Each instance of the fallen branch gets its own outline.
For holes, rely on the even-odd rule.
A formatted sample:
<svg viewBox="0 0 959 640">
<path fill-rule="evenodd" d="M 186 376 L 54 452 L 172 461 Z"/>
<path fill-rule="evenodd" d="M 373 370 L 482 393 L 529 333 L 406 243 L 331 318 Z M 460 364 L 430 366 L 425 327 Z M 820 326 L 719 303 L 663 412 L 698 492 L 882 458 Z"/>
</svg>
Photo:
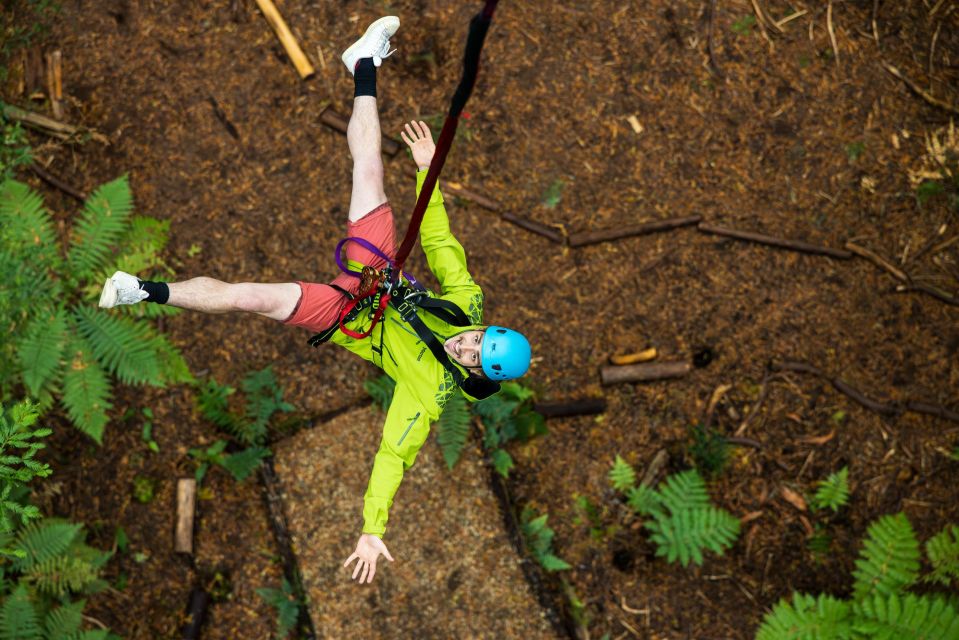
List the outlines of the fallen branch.
<svg viewBox="0 0 959 640">
<path fill-rule="evenodd" d="M 906 403 L 906 409 L 918 413 L 935 416 L 955 422 L 959 422 L 959 412 L 949 410 L 939 405 L 935 405 L 927 403 L 915 401 L 910 401 Z"/>
<path fill-rule="evenodd" d="M 60 190 L 81 202 L 85 202 L 87 196 L 85 193 L 74 188 L 48 172 L 36 163 L 31 163 L 30 168 L 38 177 L 52 186 Z"/>
<path fill-rule="evenodd" d="M 607 385 L 625 382 L 652 381 L 685 376 L 692 368 L 692 364 L 685 361 L 675 361 L 673 362 L 666 362 L 646 363 L 622 366 L 603 366 L 600 371 L 602 384 Z"/>
<path fill-rule="evenodd" d="M 698 215 L 682 217 L 663 220 L 613 229 L 577 233 L 570 236 L 569 241 L 570 247 L 578 247 L 628 237 L 670 230 L 699 223 L 702 218 Z"/>
<path fill-rule="evenodd" d="M 897 279 L 903 282 L 908 282 L 910 279 L 905 273 L 875 253 L 852 242 L 847 242 L 844 247 L 857 255 L 867 259 L 888 272 Z"/>
<path fill-rule="evenodd" d="M 313 75 L 315 70 L 302 50 L 276 7 L 271 0 L 256 0 L 257 4 L 277 36 L 297 70 L 301 78 L 305 80 Z"/>
<path fill-rule="evenodd" d="M 329 106 L 327 106 L 320 115 L 320 122 L 341 133 L 346 134 L 349 122 L 347 118 L 338 113 Z M 382 137 L 382 151 L 389 156 L 394 157 L 400 148 L 399 142 L 384 135 Z"/>
<path fill-rule="evenodd" d="M 901 80 L 913 91 L 929 103 L 933 105 L 953 113 L 959 114 L 959 108 L 933 96 L 906 76 L 896 67 L 884 61 L 880 62 L 887 71 Z"/>
<path fill-rule="evenodd" d="M 474 192 L 464 187 L 460 183 L 449 181 L 444 182 L 443 189 L 447 194 L 462 198 L 473 202 L 478 205 L 491 211 L 500 212 L 502 208 L 498 203 L 480 194 Z"/>
<path fill-rule="evenodd" d="M 797 240 L 780 238 L 752 232 L 730 229 L 704 223 L 699 223 L 698 230 L 704 233 L 724 236 L 746 241 L 749 241 L 805 253 L 823 255 L 838 259 L 850 259 L 853 255 L 850 251 L 820 246 Z"/>
<path fill-rule="evenodd" d="M 190 593 L 190 598 L 187 609 L 187 615 L 188 621 L 181 631 L 183 640 L 198 640 L 200 637 L 200 632 L 210 600 L 209 594 L 203 589 L 199 587 L 194 587 Z"/>
<path fill-rule="evenodd" d="M 922 283 L 913 282 L 905 285 L 899 285 L 896 290 L 900 292 L 918 291 L 923 292 L 936 298 L 948 304 L 955 306 L 959 306 L 959 299 L 933 286 Z"/>
<path fill-rule="evenodd" d="M 95 131 L 72 125 L 66 124 L 39 114 L 21 109 L 10 105 L 3 105 L 3 115 L 8 118 L 19 121 L 27 126 L 59 139 L 66 140 L 72 140 L 87 135 L 92 139 L 103 144 L 109 144 L 109 140 L 103 135 Z"/>
<path fill-rule="evenodd" d="M 727 443 L 735 445 L 746 446 L 752 447 L 758 449 L 762 449 L 762 444 L 754 439 L 736 436 L 729 436 L 724 438 Z"/>
<path fill-rule="evenodd" d="M 534 403 L 531 409 L 547 418 L 563 417 L 600 414 L 606 411 L 606 401 L 602 398 L 587 398 L 574 400 L 567 402 L 539 403 Z"/>
<path fill-rule="evenodd" d="M 832 10 L 833 5 L 832 0 L 829 0 L 827 7 L 827 29 L 834 54 L 835 61 L 838 66 L 839 63 L 839 52 L 835 32 L 833 27 Z"/>
<path fill-rule="evenodd" d="M 717 0 L 710 0 L 707 33 L 707 42 L 708 58 L 713 71 L 718 77 L 723 78 L 724 74 L 718 63 L 714 47 L 714 26 Z"/>
<path fill-rule="evenodd" d="M 236 128 L 223 111 L 216 99 L 212 96 L 208 96 L 208 100 L 213 108 L 215 116 L 226 129 L 229 134 L 236 140 L 239 140 L 239 134 Z"/>
<path fill-rule="evenodd" d="M 561 232 L 556 229 L 540 223 L 519 216 L 512 213 L 506 212 L 501 215 L 501 218 L 526 230 L 542 236 L 558 244 L 565 244 L 565 238 Z"/>
</svg>

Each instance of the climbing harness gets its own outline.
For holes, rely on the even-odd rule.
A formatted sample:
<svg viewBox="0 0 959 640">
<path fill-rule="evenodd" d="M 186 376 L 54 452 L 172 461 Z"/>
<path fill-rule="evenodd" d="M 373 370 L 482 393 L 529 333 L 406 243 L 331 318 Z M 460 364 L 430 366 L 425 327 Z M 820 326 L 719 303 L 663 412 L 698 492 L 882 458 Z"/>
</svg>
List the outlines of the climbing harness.
<svg viewBox="0 0 959 640">
<path fill-rule="evenodd" d="M 499 383 L 472 375 L 466 376 L 451 362 L 441 343 L 416 313 L 421 308 L 453 326 L 466 327 L 472 324 L 464 312 L 453 303 L 433 298 L 403 267 L 416 241 L 425 212 L 453 141 L 461 113 L 472 92 L 479 70 L 480 55 L 498 0 L 486 0 L 484 9 L 471 19 L 464 57 L 464 71 L 453 97 L 419 196 L 416 202 L 406 234 L 393 261 L 373 244 L 361 238 L 351 237 L 341 240 L 335 249 L 336 262 L 343 272 L 361 281 L 356 296 L 336 285 L 332 285 L 349 298 L 349 302 L 340 313 L 337 323 L 328 329 L 310 338 L 309 344 L 315 347 L 328 340 L 338 330 L 355 339 L 362 339 L 371 335 L 375 327 L 381 320 L 387 305 L 392 304 L 404 322 L 408 324 L 450 374 L 455 382 L 469 394 L 478 398 L 486 397 L 498 391 Z M 379 271 L 367 266 L 360 271 L 351 270 L 341 259 L 341 249 L 348 242 L 355 242 L 387 262 L 387 267 Z M 368 310 L 369 328 L 362 332 L 353 331 L 345 325 L 358 318 L 364 310 Z M 382 357 L 382 330 L 379 349 L 373 348 Z"/>
</svg>

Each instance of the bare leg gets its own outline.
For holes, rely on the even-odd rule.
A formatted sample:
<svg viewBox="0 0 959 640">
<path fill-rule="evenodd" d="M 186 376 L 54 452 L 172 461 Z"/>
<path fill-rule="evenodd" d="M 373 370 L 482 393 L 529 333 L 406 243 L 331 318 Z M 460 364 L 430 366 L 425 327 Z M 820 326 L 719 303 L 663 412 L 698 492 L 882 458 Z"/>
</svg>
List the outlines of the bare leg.
<svg viewBox="0 0 959 640">
<path fill-rule="evenodd" d="M 231 284 L 207 277 L 199 277 L 181 282 L 168 283 L 169 297 L 167 304 L 181 308 L 216 314 L 234 311 L 243 311 L 255 313 L 279 321 L 285 321 L 293 311 L 301 295 L 300 285 L 293 283 L 243 283 Z"/>
<path fill-rule="evenodd" d="M 353 177 L 352 192 L 349 213 L 349 220 L 354 223 L 387 200 L 383 186 L 384 172 L 381 154 L 381 133 L 376 98 L 372 96 L 362 95 L 354 98 L 354 104 L 347 132 L 347 136 L 350 152 L 353 159 Z"/>
</svg>

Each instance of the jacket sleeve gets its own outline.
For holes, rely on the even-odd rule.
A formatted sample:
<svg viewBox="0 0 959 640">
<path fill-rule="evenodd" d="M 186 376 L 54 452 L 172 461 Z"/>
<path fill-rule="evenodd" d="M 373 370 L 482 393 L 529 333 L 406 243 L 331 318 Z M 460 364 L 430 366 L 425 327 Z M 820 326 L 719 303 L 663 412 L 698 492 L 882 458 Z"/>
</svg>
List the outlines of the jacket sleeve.
<svg viewBox="0 0 959 640">
<path fill-rule="evenodd" d="M 481 295 L 480 287 L 476 284 L 468 271 L 465 252 L 462 246 L 452 234 L 442 194 L 437 183 L 426 210 L 420 230 L 420 238 L 430 269 L 438 280 L 444 297 L 454 294 L 468 301 L 473 295 Z M 419 198 L 427 172 L 418 170 L 417 175 L 416 193 Z"/>
<path fill-rule="evenodd" d="M 364 521 L 363 532 L 381 537 L 385 532 L 389 509 L 406 470 L 412 466 L 420 449 L 427 439 L 431 421 L 436 419 L 437 415 L 431 415 L 423 405 L 401 382 L 396 388 L 387 416 L 379 449 L 375 457 L 370 479 L 364 498 Z"/>
</svg>

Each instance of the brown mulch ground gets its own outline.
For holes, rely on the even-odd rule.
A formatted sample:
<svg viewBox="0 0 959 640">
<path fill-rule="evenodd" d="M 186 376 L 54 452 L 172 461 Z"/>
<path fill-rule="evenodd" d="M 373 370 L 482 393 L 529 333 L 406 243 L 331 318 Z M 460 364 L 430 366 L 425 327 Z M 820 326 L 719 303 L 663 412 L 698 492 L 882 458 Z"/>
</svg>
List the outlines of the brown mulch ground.
<svg viewBox="0 0 959 640">
<path fill-rule="evenodd" d="M 763 448 L 738 450 L 732 465 L 710 487 L 717 502 L 737 515 L 762 510 L 727 556 L 686 571 L 659 560 L 607 484 L 606 474 L 616 453 L 642 468 L 661 447 L 670 451 L 670 471 L 686 467 L 688 434 L 717 385 L 731 384 L 713 423 L 729 435 L 754 405 L 770 360 L 805 360 L 884 401 L 923 400 L 958 408 L 959 310 L 921 293 L 896 293 L 894 279 L 868 262 L 808 256 L 698 234 L 693 228 L 567 251 L 464 202 L 450 205 L 452 228 L 467 249 L 473 274 L 487 294 L 487 319 L 526 331 L 537 353 L 528 381 L 548 400 L 602 393 L 610 405 L 604 417 L 551 420 L 549 436 L 510 450 L 518 463 L 509 483 L 519 502 L 549 513 L 558 553 L 574 566 L 567 579 L 587 607 L 591 637 L 751 638 L 763 612 L 793 589 L 847 593 L 856 544 L 873 518 L 904 509 L 923 540 L 959 517 L 959 465 L 940 452 L 956 447 L 956 424 L 911 414 L 886 419 L 864 409 L 816 378 L 792 374 L 772 384 L 761 415 L 745 432 Z M 851 238 L 943 290 L 959 290 L 959 246 L 910 259 L 945 224 L 944 241 L 956 233 L 957 216 L 942 197 L 918 207 L 907 173 L 922 166 L 926 135 L 948 123 L 948 114 L 925 103 L 880 66 L 885 58 L 937 95 L 956 101 L 959 11 L 948 1 L 933 16 L 923 3 L 882 3 L 873 40 L 872 2 L 833 3 L 838 59 L 832 51 L 824 3 L 760 1 L 775 20 L 806 8 L 767 44 L 755 26 L 736 32 L 753 10 L 748 1 L 716 2 L 713 49 L 722 77 L 709 64 L 707 4 L 649 3 L 502 3 L 484 54 L 483 73 L 444 175 L 497 199 L 514 212 L 574 232 L 697 213 L 709 222 L 839 247 Z M 63 50 L 67 119 L 108 134 L 111 144 L 42 149 L 51 171 L 84 190 L 129 171 L 139 213 L 173 220 L 169 259 L 181 277 L 204 274 L 232 281 L 324 280 L 334 273 L 330 251 L 344 232 L 351 167 L 344 138 L 317 121 L 326 103 L 348 114 L 352 90 L 337 55 L 370 20 L 387 11 L 402 17 L 397 53 L 378 74 L 383 131 L 397 132 L 405 119 L 442 114 L 455 82 L 471 4 L 425 1 L 314 3 L 288 0 L 279 5 L 317 67 L 317 79 L 302 83 L 252 2 L 179 3 L 66 0 L 45 45 Z M 148 561 L 121 558 L 108 571 L 130 575 L 126 590 L 91 600 L 92 614 L 126 637 L 172 637 L 201 562 L 230 571 L 234 598 L 212 606 L 209 635 L 266 638 L 273 614 L 251 591 L 280 581 L 270 542 L 258 490 L 211 476 L 214 498 L 201 503 L 197 571 L 168 551 L 175 477 L 192 472 L 185 450 L 217 435 L 191 414 L 193 392 L 122 392 L 101 450 L 66 432 L 56 436 L 56 476 L 65 486 L 48 507 L 95 526 L 93 541 L 108 547 L 119 523 Z M 291 402 L 310 414 L 352 404 L 374 370 L 339 350 L 306 348 L 307 334 L 252 317 L 182 315 L 165 324 L 192 367 L 230 383 L 272 362 Z M 783 487 L 802 492 L 846 464 L 854 490 L 848 509 L 831 525 L 833 552 L 819 565 L 810 554 L 801 514 L 781 498 Z M 610 354 L 633 352 L 650 344 L 666 359 L 682 359 L 707 346 L 716 355 L 709 366 L 673 382 L 599 388 L 596 369 Z M 401 154 L 386 163 L 387 189 L 398 213 L 412 209 L 412 164 Z M 157 414 L 159 455 L 145 453 L 137 426 L 118 420 L 126 408 L 150 405 Z M 574 493 L 597 503 L 607 533 L 597 539 L 576 519 Z M 158 498 L 148 505 L 133 504 L 129 486 L 137 472 L 158 478 Z M 73 202 L 43 187 L 55 216 L 67 220 L 77 209 Z M 553 208 L 544 204 L 544 192 L 561 182 L 561 199 Z M 212 98 L 236 128 L 236 140 L 214 113 Z M 4 98 L 25 104 L 11 81 Z M 836 430 L 823 446 L 802 442 Z M 928 58 L 933 35 L 939 25 L 931 76 Z M 416 256 L 410 270 L 425 276 L 425 262 Z"/>
</svg>

